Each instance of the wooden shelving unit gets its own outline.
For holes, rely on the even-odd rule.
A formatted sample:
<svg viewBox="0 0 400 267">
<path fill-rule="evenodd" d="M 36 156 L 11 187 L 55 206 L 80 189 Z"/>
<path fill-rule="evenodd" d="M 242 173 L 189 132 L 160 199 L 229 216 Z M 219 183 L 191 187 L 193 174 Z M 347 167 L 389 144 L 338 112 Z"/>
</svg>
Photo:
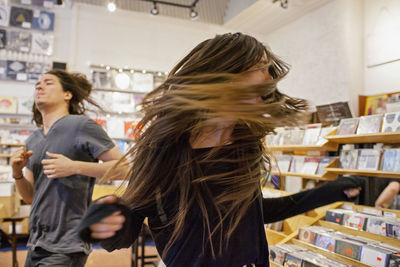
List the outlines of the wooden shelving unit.
<svg viewBox="0 0 400 267">
<path fill-rule="evenodd" d="M 294 176 L 303 178 L 308 179 L 325 181 L 329 181 L 334 180 L 339 176 L 333 173 L 324 173 L 323 175 L 307 174 L 290 172 L 286 172 L 272 171 L 271 173 L 272 175 L 287 176 Z"/>
<path fill-rule="evenodd" d="M 291 145 L 271 146 L 267 146 L 267 150 L 268 149 L 272 151 L 337 151 L 338 149 L 338 144 L 334 143 L 330 143 L 328 142 L 323 145 L 320 146 L 316 145 L 304 146 L 306 145 Z"/>
<path fill-rule="evenodd" d="M 392 132 L 388 133 L 381 133 L 365 134 L 343 135 L 336 135 L 332 134 L 325 137 L 329 142 L 330 143 L 343 144 L 366 143 L 386 143 L 390 144 L 395 143 L 400 143 L 400 132 Z"/>
<path fill-rule="evenodd" d="M 371 209 L 383 212 L 390 212 L 395 214 L 400 219 L 400 211 L 377 208 L 354 204 L 349 202 L 337 202 L 308 212 L 307 214 L 315 214 L 315 217 L 306 216 L 300 217 L 296 216 L 285 220 L 284 223 L 291 220 L 296 219 L 297 223 L 296 229 L 292 228 L 292 232 L 288 233 L 289 232 L 283 233 L 268 229 L 266 229 L 266 233 L 269 245 L 284 244 L 294 244 L 305 248 L 308 250 L 324 256 L 331 259 L 355 266 L 366 267 L 371 265 L 366 264 L 351 258 L 326 250 L 309 243 L 297 239 L 298 231 L 298 227 L 316 226 L 320 226 L 332 229 L 336 231 L 355 236 L 359 236 L 364 238 L 368 238 L 373 240 L 397 247 L 400 247 L 400 240 L 393 238 L 379 235 L 347 227 L 337 224 L 325 221 L 323 219 L 327 209 L 332 209 L 339 208 L 345 205 L 350 206 L 353 210 L 360 211 L 364 211 L 367 209 Z M 282 266 L 280 265 L 270 261 L 271 266 Z M 321 210 L 321 212 L 316 210 Z"/>
<path fill-rule="evenodd" d="M 365 176 L 381 178 L 391 178 L 396 179 L 400 178 L 400 172 L 391 172 L 378 170 L 374 171 L 370 170 L 347 169 L 339 168 L 338 165 L 338 159 L 334 161 L 325 168 L 325 172 L 336 175 L 350 175 Z"/>
<path fill-rule="evenodd" d="M 0 146 L 4 146 L 17 147 L 21 147 L 26 145 L 22 143 L 17 144 L 11 143 L 0 143 Z"/>
<path fill-rule="evenodd" d="M 10 158 L 11 156 L 11 154 L 0 154 L 0 158 Z"/>
</svg>

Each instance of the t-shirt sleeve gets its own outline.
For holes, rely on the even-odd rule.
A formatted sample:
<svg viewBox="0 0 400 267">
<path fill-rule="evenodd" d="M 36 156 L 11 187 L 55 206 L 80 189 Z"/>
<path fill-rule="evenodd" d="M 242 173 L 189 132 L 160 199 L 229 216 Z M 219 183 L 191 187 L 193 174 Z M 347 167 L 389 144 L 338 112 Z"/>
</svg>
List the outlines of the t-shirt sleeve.
<svg viewBox="0 0 400 267">
<path fill-rule="evenodd" d="M 32 141 L 32 136 L 30 136 L 26 141 L 25 145 L 26 151 L 28 151 L 32 150 L 31 139 Z M 24 166 L 28 169 L 32 171 L 33 171 L 33 159 L 31 156 L 28 160 L 26 165 Z"/>
<path fill-rule="evenodd" d="M 94 158 L 98 158 L 99 155 L 108 150 L 109 150 L 115 146 L 113 142 L 104 130 L 99 124 L 88 118 L 88 119 L 81 122 L 80 128 L 77 138 L 78 145 L 81 149 L 86 151 L 90 153 Z"/>
</svg>

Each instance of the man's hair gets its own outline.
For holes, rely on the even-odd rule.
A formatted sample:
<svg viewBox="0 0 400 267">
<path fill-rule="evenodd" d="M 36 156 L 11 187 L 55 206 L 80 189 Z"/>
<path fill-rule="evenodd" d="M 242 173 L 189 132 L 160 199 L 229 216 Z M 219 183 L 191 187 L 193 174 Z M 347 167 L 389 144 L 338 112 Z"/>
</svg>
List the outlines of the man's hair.
<svg viewBox="0 0 400 267">
<path fill-rule="evenodd" d="M 71 92 L 72 96 L 71 100 L 69 102 L 69 106 L 68 108 L 69 114 L 78 114 L 76 115 L 84 114 L 87 110 L 86 103 L 89 103 L 93 106 L 101 110 L 101 108 L 92 98 L 91 100 L 90 94 L 93 88 L 91 83 L 87 80 L 86 76 L 80 73 L 70 73 L 63 70 L 54 69 L 45 73 L 53 75 L 57 77 L 61 85 L 64 92 Z M 33 115 L 33 120 L 37 126 L 43 126 L 43 121 L 42 116 L 40 112 L 37 108 L 35 102 L 32 107 Z"/>
</svg>

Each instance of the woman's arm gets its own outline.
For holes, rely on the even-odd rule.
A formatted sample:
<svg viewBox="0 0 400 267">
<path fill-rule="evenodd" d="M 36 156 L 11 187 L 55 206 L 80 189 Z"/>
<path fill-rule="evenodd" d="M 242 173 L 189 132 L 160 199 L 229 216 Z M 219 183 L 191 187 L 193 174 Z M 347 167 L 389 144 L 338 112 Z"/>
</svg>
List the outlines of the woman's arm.
<svg viewBox="0 0 400 267">
<path fill-rule="evenodd" d="M 388 186 L 383 190 L 377 199 L 375 203 L 376 208 L 377 207 L 386 208 L 391 205 L 390 204 L 392 200 L 400 191 L 400 183 L 396 181 L 392 181 L 394 182 L 390 182 Z"/>
<path fill-rule="evenodd" d="M 141 230 L 144 219 L 144 217 L 138 213 L 131 210 L 127 207 L 119 202 L 122 202 L 115 196 L 107 196 L 96 201 L 95 204 L 90 206 L 86 214 L 82 220 L 78 228 L 78 232 L 81 239 L 86 242 L 100 242 L 101 246 L 108 251 L 112 251 L 116 249 L 126 248 L 130 247 L 137 238 Z"/>
<path fill-rule="evenodd" d="M 319 187 L 283 197 L 273 198 L 263 198 L 263 209 L 264 223 L 270 223 L 282 220 L 331 203 L 338 201 L 349 201 L 358 194 L 359 191 L 352 192 L 352 194 L 348 196 L 345 192 L 345 190 L 352 189 L 357 189 L 363 186 L 363 181 L 357 178 L 343 177 L 333 181 L 331 181 Z"/>
</svg>

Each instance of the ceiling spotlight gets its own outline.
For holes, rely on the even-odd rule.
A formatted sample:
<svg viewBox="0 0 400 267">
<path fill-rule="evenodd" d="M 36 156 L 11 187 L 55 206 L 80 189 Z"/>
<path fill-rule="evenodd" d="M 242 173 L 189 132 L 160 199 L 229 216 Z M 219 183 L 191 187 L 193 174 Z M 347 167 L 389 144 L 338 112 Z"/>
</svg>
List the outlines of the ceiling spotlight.
<svg viewBox="0 0 400 267">
<path fill-rule="evenodd" d="M 158 10 L 156 2 L 153 2 L 153 7 L 150 12 L 152 16 L 153 15 L 158 15 L 159 14 L 159 10 Z"/>
<path fill-rule="evenodd" d="M 116 8 L 116 5 L 114 1 L 109 1 L 107 5 L 107 8 L 109 12 L 115 12 Z"/>
<path fill-rule="evenodd" d="M 195 11 L 194 8 L 191 8 L 190 11 L 190 17 L 193 21 L 194 20 L 198 18 L 198 12 Z"/>
</svg>

